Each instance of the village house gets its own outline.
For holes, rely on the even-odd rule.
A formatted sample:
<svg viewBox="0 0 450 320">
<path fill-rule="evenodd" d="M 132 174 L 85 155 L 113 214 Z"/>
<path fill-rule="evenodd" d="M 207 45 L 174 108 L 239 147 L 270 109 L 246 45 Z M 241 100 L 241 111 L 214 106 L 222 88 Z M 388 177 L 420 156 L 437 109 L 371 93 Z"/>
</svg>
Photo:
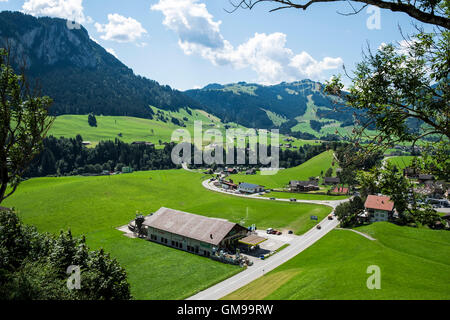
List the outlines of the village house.
<svg viewBox="0 0 450 320">
<path fill-rule="evenodd" d="M 364 215 L 370 222 L 387 221 L 392 217 L 394 209 L 394 202 L 392 202 L 388 196 L 378 195 L 369 195 L 364 205 L 365 209 Z"/>
<path fill-rule="evenodd" d="M 238 187 L 238 191 L 242 193 L 250 194 L 261 193 L 259 192 L 264 192 L 264 186 L 254 184 L 246 183 L 240 183 Z"/>
<path fill-rule="evenodd" d="M 248 233 L 247 228 L 223 219 L 211 218 L 194 214 L 162 207 L 158 211 L 151 215 L 146 217 L 142 225 L 146 233 L 148 240 L 185 251 L 204 256 L 209 257 L 219 250 L 223 249 L 230 250 L 236 247 L 239 240 L 246 237 Z"/>
<path fill-rule="evenodd" d="M 234 184 L 232 180 L 229 181 L 223 180 L 221 182 L 221 187 L 226 190 L 236 190 L 238 187 L 238 185 Z"/>
<path fill-rule="evenodd" d="M 335 187 L 331 192 L 334 194 L 343 195 L 347 195 L 349 192 L 349 188 L 345 187 Z"/>
<path fill-rule="evenodd" d="M 324 180 L 324 185 L 336 185 L 340 183 L 340 178 L 338 177 L 325 177 Z"/>
<path fill-rule="evenodd" d="M 317 181 L 313 180 L 307 181 L 299 181 L 292 180 L 289 184 L 289 188 L 291 192 L 303 192 L 319 190 L 320 189 Z"/>
</svg>

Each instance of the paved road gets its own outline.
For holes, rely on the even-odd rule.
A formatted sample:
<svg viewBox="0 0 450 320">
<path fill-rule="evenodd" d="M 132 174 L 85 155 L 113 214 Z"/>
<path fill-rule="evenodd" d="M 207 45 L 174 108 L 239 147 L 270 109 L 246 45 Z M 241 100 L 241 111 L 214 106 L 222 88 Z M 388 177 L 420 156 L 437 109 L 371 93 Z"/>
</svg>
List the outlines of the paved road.
<svg viewBox="0 0 450 320">
<path fill-rule="evenodd" d="M 277 201 L 290 202 L 290 200 L 288 199 L 277 198 L 274 200 L 269 199 L 271 198 L 264 197 L 257 195 L 250 195 L 242 194 L 230 191 L 227 191 L 221 188 L 216 187 L 208 180 L 202 181 L 202 185 L 206 188 L 212 191 L 226 194 L 234 196 L 247 198 L 263 200 L 268 201 Z M 331 207 L 334 209 L 341 203 L 349 201 L 349 198 L 344 200 L 329 200 L 331 201 L 325 200 L 297 200 L 296 203 L 304 203 L 324 205 Z"/>
<path fill-rule="evenodd" d="M 326 219 L 319 224 L 323 227 L 321 230 L 314 228 L 303 235 L 295 238 L 290 242 L 288 247 L 276 254 L 265 260 L 257 260 L 254 265 L 234 276 L 199 293 L 187 299 L 188 300 L 218 300 L 255 280 L 294 257 L 309 247 L 332 230 L 338 225 L 337 219 L 330 220 Z"/>
</svg>

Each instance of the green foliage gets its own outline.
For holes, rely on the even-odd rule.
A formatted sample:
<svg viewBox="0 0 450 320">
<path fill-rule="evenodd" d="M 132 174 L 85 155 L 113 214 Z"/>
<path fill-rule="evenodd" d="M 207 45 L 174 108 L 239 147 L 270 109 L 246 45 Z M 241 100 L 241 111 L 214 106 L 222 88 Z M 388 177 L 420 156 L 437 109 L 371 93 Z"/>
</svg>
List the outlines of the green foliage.
<svg viewBox="0 0 450 320">
<path fill-rule="evenodd" d="M 35 92 L 31 92 L 24 75 L 16 75 L 10 64 L 10 52 L 0 48 L 0 150 L 0 203 L 13 194 L 20 183 L 22 175 L 31 161 L 42 150 L 42 140 L 46 135 L 52 123 L 52 119 L 48 115 L 52 100 L 48 97 L 38 97 Z M 7 194 L 6 191 L 9 186 L 10 188 Z"/>
<path fill-rule="evenodd" d="M 368 172 L 359 171 L 357 175 L 357 179 L 361 187 L 361 194 L 364 199 L 367 195 L 381 193 L 390 197 L 395 204 L 395 208 L 399 215 L 397 222 L 404 224 L 414 223 L 434 227 L 435 223 L 440 221 L 440 216 L 432 209 L 430 205 L 422 204 L 420 200 L 423 200 L 423 196 L 416 193 L 414 189 L 414 185 L 404 176 L 402 171 L 387 161 L 383 169 L 374 168 Z"/>
<path fill-rule="evenodd" d="M 96 251 L 89 251 L 84 237 L 74 239 L 71 232 L 62 232 L 56 237 L 49 234 L 41 234 L 33 227 L 23 225 L 14 211 L 2 210 L 0 214 L 0 250 L 1 254 L 0 267 L 0 291 L 2 299 L 13 300 L 118 300 L 131 299 L 130 290 L 125 270 L 118 263 L 102 250 Z M 66 272 L 68 267 L 73 265 L 80 267 L 81 271 L 81 288 L 77 290 L 69 290 L 66 284 L 69 276 Z"/>
<path fill-rule="evenodd" d="M 92 113 L 91 112 L 88 116 L 88 122 L 91 127 L 97 127 L 97 121 L 95 115 Z"/>
<path fill-rule="evenodd" d="M 448 121 L 450 109 L 448 103 L 450 99 L 449 74 L 449 61 L 448 46 L 450 39 L 450 34 L 448 30 L 429 33 L 421 32 L 397 46 L 391 44 L 383 46 L 375 53 L 369 52 L 359 64 L 354 72 L 353 83 L 348 93 L 342 93 L 343 86 L 338 77 L 327 83 L 326 92 L 333 94 L 340 94 L 349 106 L 366 112 L 365 119 L 360 119 L 353 138 L 355 142 L 370 138 L 371 142 L 366 149 L 379 149 L 384 150 L 400 142 L 410 142 L 414 143 L 423 138 L 433 135 L 448 144 L 450 136 Z M 378 131 L 375 137 L 368 136 L 366 130 L 370 125 L 375 125 Z M 421 125 L 411 130 L 410 120 L 418 120 Z"/>
<path fill-rule="evenodd" d="M 345 228 L 358 226 L 360 223 L 358 217 L 358 215 L 362 213 L 364 209 L 364 203 L 360 197 L 356 196 L 349 201 L 341 204 L 335 209 L 335 214 L 340 222 L 341 227 Z"/>
</svg>

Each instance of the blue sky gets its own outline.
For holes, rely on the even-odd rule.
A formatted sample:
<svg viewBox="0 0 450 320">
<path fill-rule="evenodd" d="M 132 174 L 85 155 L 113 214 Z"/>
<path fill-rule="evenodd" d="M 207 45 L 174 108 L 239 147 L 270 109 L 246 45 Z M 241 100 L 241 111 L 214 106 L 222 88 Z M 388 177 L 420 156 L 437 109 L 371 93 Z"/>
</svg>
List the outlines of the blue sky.
<svg viewBox="0 0 450 320">
<path fill-rule="evenodd" d="M 369 12 L 365 9 L 357 15 L 343 16 L 336 12 L 350 12 L 351 8 L 346 2 L 331 4 L 315 4 L 306 11 L 290 9 L 269 13 L 274 4 L 263 3 L 250 10 L 239 10 L 231 14 L 223 10 L 232 8 L 227 0 L 133 0 L 129 1 L 109 0 L 0 0 L 0 10 L 19 10 L 37 16 L 54 16 L 80 21 L 88 31 L 91 37 L 115 55 L 125 64 L 133 69 L 135 73 L 182 90 L 204 86 L 210 83 L 228 83 L 241 81 L 271 84 L 308 78 L 320 81 L 328 79 L 334 74 L 342 73 L 342 63 L 350 71 L 361 58 L 362 51 L 368 44 L 375 49 L 383 43 L 389 43 L 402 40 L 398 25 L 406 34 L 415 32 L 412 26 L 413 20 L 405 14 L 380 10 L 380 24 L 376 24 L 377 12 Z M 359 8 L 360 4 L 354 3 L 355 8 Z"/>
</svg>

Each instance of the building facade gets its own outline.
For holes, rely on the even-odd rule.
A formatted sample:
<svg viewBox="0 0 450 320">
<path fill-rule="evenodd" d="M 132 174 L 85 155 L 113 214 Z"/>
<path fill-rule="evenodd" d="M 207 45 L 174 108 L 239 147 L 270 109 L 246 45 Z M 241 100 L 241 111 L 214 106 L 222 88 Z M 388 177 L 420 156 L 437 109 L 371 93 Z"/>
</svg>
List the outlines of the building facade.
<svg viewBox="0 0 450 320">
<path fill-rule="evenodd" d="M 239 240 L 247 236 L 248 230 L 238 224 L 222 219 L 211 218 L 162 207 L 153 214 L 146 217 L 143 226 L 146 231 L 148 240 L 185 251 L 204 256 L 209 257 L 219 250 L 224 249 L 230 250 L 237 244 Z"/>
<path fill-rule="evenodd" d="M 371 222 L 387 221 L 392 217 L 394 209 L 394 202 L 392 202 L 388 196 L 376 195 L 369 195 L 364 205 L 365 209 L 365 215 L 369 220 Z"/>
</svg>

